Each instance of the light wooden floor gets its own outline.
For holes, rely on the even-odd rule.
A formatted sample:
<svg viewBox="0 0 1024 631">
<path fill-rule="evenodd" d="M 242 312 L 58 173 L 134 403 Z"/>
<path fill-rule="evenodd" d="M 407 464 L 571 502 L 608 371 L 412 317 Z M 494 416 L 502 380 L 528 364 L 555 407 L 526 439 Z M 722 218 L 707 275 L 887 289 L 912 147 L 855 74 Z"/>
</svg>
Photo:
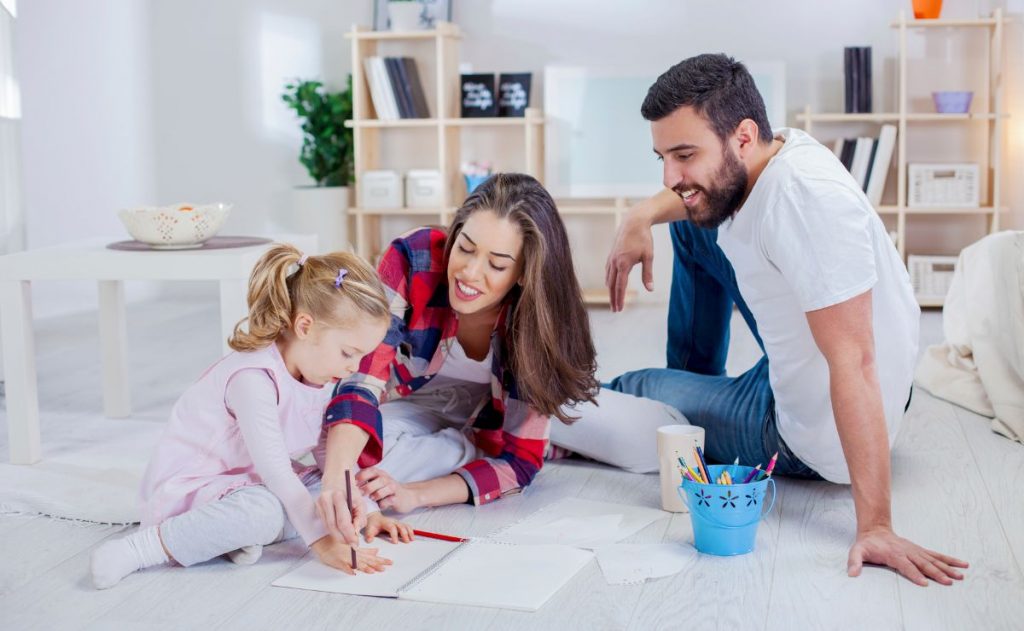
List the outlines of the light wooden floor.
<svg viewBox="0 0 1024 631">
<path fill-rule="evenodd" d="M 853 535 L 853 512 L 848 490 L 836 485 L 778 480 L 779 496 L 774 512 L 761 524 L 756 552 L 737 558 L 701 557 L 692 571 L 639 586 L 608 586 L 595 561 L 537 614 L 431 605 L 272 588 L 270 582 L 297 564 L 304 550 L 295 542 L 269 547 L 258 564 L 245 568 L 218 561 L 188 569 L 164 567 L 137 573 L 112 590 L 93 591 L 86 575 L 90 551 L 120 528 L 79 526 L 45 518 L 0 516 L 0 629 L 392 629 L 686 629 L 924 629 L 1024 629 L 1024 501 L 1024 448 L 990 432 L 986 420 L 917 392 L 894 454 L 894 520 L 899 533 L 972 562 L 965 581 L 952 587 L 917 587 L 882 568 L 867 568 L 859 580 L 846 577 L 846 554 Z M 218 347 L 215 296 L 203 294 L 198 306 L 170 299 L 128 306 L 133 398 L 140 419 L 163 419 L 178 393 L 214 358 Z M 526 494 L 477 509 L 463 505 L 417 514 L 410 521 L 429 530 L 483 535 L 558 498 L 571 496 L 657 506 L 658 480 L 580 461 L 549 464 Z M 44 438 L 74 430 L 74 418 L 93 416 L 101 409 L 95 315 L 47 320 L 37 324 L 37 339 Z M 664 340 L 662 308 L 643 307 L 619 315 L 596 309 L 592 314 L 604 379 L 628 369 L 661 364 Z M 632 538 L 633 542 L 688 542 L 692 537 L 688 515 L 666 516 Z M 739 371 L 756 360 L 756 348 L 742 326 L 735 328 L 729 372 Z M 926 313 L 923 340 L 932 343 L 941 337 L 941 315 Z M 0 459 L 7 460 L 6 416 L 0 423 Z"/>
</svg>

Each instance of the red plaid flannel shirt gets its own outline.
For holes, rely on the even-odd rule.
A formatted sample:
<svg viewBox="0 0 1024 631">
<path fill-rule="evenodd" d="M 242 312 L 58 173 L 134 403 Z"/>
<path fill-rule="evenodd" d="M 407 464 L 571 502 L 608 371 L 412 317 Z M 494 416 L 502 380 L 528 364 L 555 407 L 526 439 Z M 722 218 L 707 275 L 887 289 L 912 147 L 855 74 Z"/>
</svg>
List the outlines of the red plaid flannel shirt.
<svg viewBox="0 0 1024 631">
<path fill-rule="evenodd" d="M 368 433 L 371 437 L 358 461 L 361 467 L 377 464 L 382 456 L 382 420 L 379 405 L 390 398 L 406 396 L 424 385 L 439 371 L 447 356 L 449 341 L 456 336 L 458 321 L 449 304 L 444 248 L 446 234 L 440 229 L 420 228 L 394 240 L 382 257 L 378 270 L 388 295 L 392 315 L 389 330 L 382 344 L 361 362 L 359 371 L 337 385 L 324 416 L 324 424 L 328 427 L 337 423 L 353 423 Z M 471 439 L 485 456 L 455 471 L 468 483 L 474 504 L 485 504 L 508 494 L 519 492 L 530 483 L 541 467 L 549 431 L 549 419 L 518 398 L 514 377 L 502 361 L 507 306 L 500 316 L 491 339 L 492 357 L 491 395 L 468 423 L 472 430 Z"/>
</svg>

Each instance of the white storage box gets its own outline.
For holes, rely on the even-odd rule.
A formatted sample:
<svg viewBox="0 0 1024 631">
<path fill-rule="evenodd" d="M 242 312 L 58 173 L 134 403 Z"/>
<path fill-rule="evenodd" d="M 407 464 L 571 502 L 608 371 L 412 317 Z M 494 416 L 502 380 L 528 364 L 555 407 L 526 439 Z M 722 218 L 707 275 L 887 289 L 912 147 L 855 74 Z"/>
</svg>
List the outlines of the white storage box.
<svg viewBox="0 0 1024 631">
<path fill-rule="evenodd" d="M 406 173 L 405 192 L 407 206 L 411 208 L 440 207 L 441 203 L 441 176 L 438 170 L 411 170 Z"/>
<path fill-rule="evenodd" d="M 978 207 L 980 202 L 979 165 L 971 163 L 957 164 L 916 164 L 908 164 L 908 207 L 922 208 L 935 207 Z"/>
<path fill-rule="evenodd" d="M 399 173 L 393 170 L 364 171 L 360 185 L 360 207 L 365 208 L 400 208 L 404 206 L 403 194 Z"/>
<path fill-rule="evenodd" d="M 907 264 L 911 282 L 916 297 L 920 302 L 933 303 L 941 303 L 947 295 L 953 276 L 958 256 L 931 256 L 909 255 Z"/>
</svg>

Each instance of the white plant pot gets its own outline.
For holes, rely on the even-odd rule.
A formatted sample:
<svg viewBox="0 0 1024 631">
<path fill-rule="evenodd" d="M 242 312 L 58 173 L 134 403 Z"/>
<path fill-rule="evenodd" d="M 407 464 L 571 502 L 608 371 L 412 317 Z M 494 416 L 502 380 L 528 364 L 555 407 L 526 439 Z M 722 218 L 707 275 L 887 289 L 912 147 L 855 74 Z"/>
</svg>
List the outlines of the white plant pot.
<svg viewBox="0 0 1024 631">
<path fill-rule="evenodd" d="M 390 27 L 392 31 L 408 31 L 421 30 L 420 21 L 420 17 L 423 7 L 419 1 L 412 2 L 388 2 L 388 12 L 391 22 Z"/>
<path fill-rule="evenodd" d="M 352 247 L 349 241 L 349 191 L 348 187 L 327 187 L 306 186 L 293 188 L 291 210 L 288 219 L 288 229 L 301 234 L 316 234 L 318 238 L 318 253 L 324 253 L 345 250 L 351 251 Z"/>
</svg>

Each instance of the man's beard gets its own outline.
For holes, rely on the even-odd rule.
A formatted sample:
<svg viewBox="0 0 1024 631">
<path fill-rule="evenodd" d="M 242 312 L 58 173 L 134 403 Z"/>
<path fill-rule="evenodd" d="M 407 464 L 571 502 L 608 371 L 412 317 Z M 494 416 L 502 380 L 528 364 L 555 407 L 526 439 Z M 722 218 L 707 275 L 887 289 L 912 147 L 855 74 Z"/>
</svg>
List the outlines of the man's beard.
<svg viewBox="0 0 1024 631">
<path fill-rule="evenodd" d="M 708 189 L 695 185 L 691 186 L 677 185 L 672 189 L 681 197 L 684 190 L 696 189 L 703 197 L 703 206 L 688 211 L 688 221 L 699 227 L 709 229 L 716 228 L 737 212 L 743 200 L 746 190 L 748 174 L 745 167 L 727 147 L 723 149 L 723 163 L 712 179 L 712 188 Z"/>
</svg>

